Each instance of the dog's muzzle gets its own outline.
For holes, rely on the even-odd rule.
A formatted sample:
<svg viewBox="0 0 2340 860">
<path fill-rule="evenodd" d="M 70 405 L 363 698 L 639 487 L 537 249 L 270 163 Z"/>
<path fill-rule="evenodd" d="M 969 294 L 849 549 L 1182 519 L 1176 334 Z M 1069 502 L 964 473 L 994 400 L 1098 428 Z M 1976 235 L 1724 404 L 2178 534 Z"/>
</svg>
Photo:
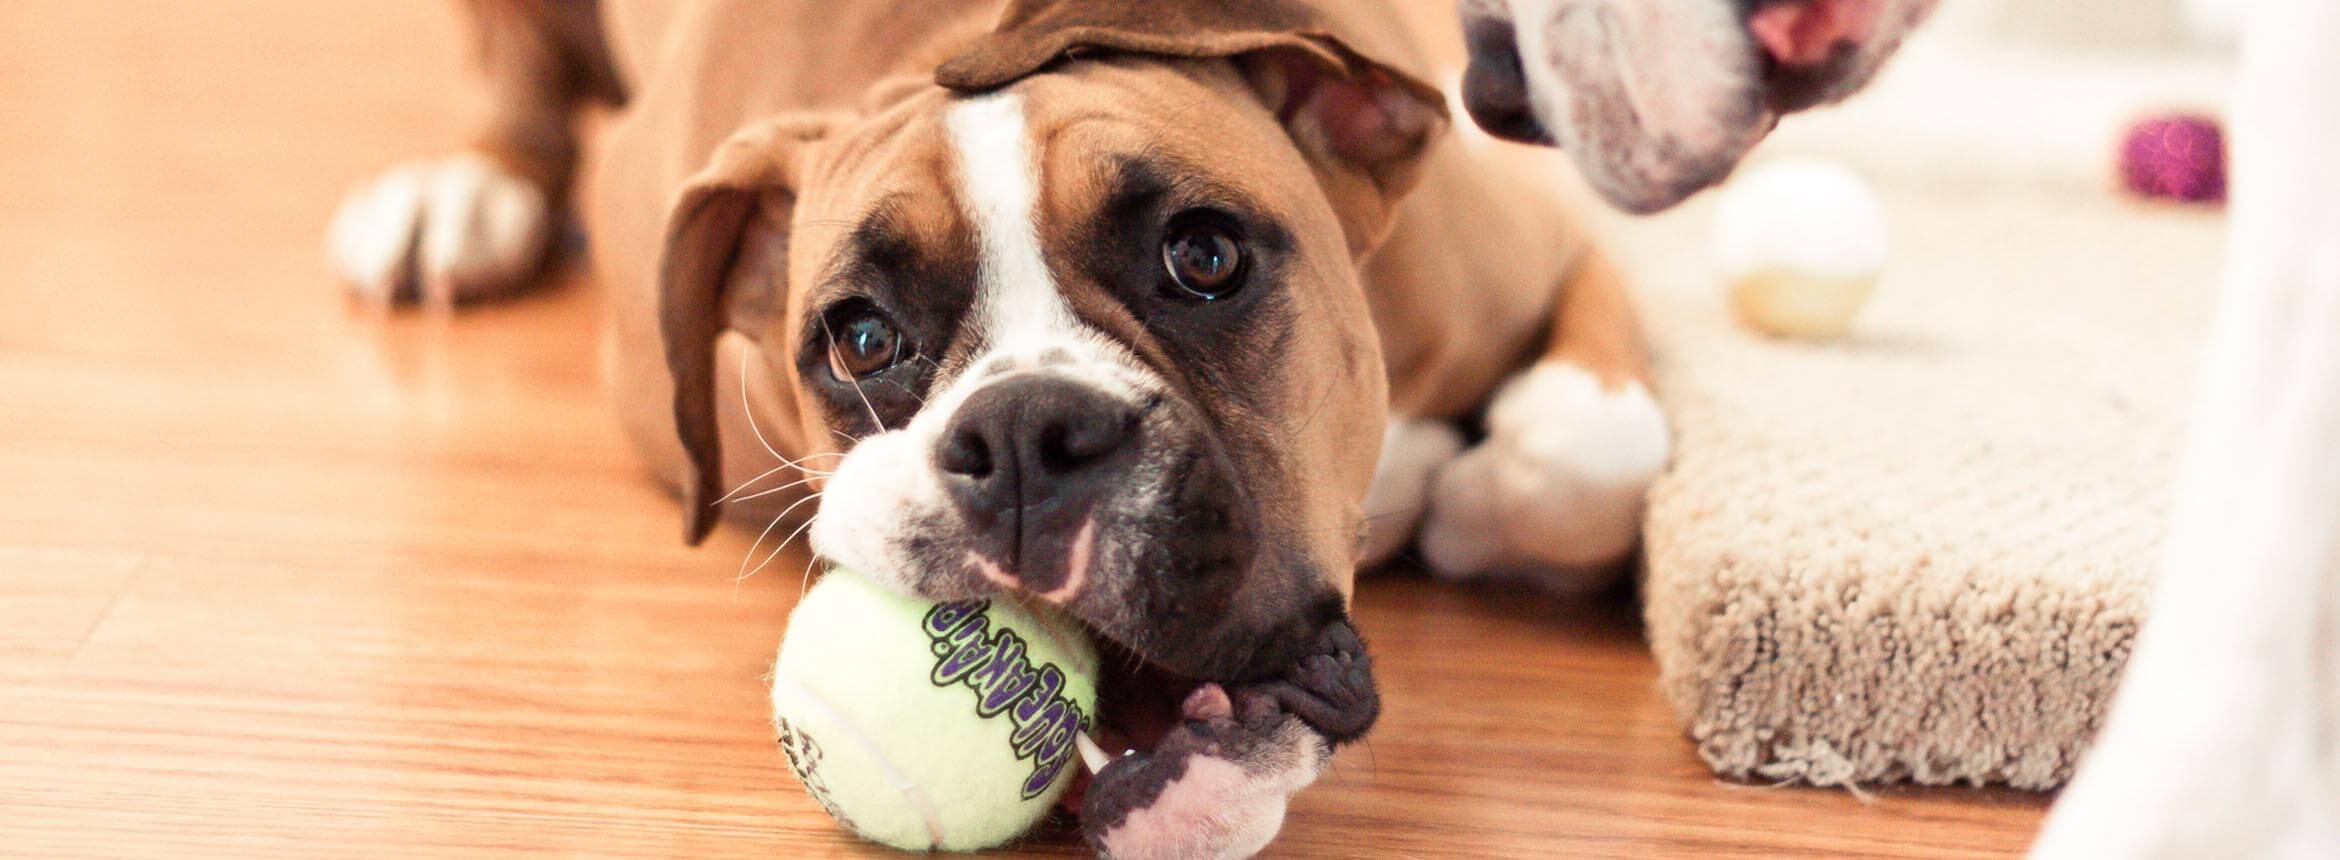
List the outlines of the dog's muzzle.
<svg viewBox="0 0 2340 860">
<path fill-rule="evenodd" d="M 968 519 L 974 564 L 998 586 L 1024 589 L 1059 604 L 1074 598 L 1086 583 L 1093 563 L 1102 504 L 1128 476 L 1140 414 L 1136 405 L 1077 380 L 1046 373 L 1027 373 L 984 385 L 959 407 L 937 442 L 934 462 L 953 500 Z"/>
</svg>

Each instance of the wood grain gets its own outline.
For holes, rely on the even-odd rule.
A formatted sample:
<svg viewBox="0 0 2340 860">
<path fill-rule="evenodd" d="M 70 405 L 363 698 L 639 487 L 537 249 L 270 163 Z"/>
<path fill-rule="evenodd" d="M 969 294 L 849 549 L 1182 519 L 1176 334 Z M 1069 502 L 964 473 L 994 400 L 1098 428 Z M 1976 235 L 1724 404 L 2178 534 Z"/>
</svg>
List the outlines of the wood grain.
<svg viewBox="0 0 2340 860">
<path fill-rule="evenodd" d="M 728 528 L 700 551 L 681 546 L 674 503 L 644 480 L 595 383 L 598 296 L 589 284 L 454 316 L 370 314 L 344 305 L 318 260 L 319 233 L 342 188 L 395 158 L 443 150 L 463 138 L 462 36 L 441 3 L 289 0 L 88 0 L 0 4 L 0 488 L 0 853 L 27 856 L 611 855 L 784 857 L 858 853 L 792 785 L 765 718 L 763 676 L 804 565 L 793 556 L 742 582 L 734 574 L 752 535 Z M 1659 699 L 1629 603 L 1564 604 L 1495 589 L 1445 588 L 1403 571 L 1368 578 L 1359 611 L 1380 656 L 1388 699 L 1383 728 L 1295 806 L 1278 856 L 2010 856 L 2037 822 L 2039 799 L 1994 791 L 1889 792 L 1868 802 L 1840 792 L 1725 785 L 1707 776 Z"/>
</svg>

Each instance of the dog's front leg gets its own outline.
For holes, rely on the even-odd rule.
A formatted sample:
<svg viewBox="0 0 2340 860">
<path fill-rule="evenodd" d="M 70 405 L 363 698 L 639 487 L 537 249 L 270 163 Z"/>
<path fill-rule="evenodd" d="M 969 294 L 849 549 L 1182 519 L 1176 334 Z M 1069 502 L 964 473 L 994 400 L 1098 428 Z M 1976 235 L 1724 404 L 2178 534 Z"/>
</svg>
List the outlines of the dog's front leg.
<svg viewBox="0 0 2340 860">
<path fill-rule="evenodd" d="M 1104 767 L 1091 783 L 1083 804 L 1083 830 L 1100 855 L 1120 860 L 1147 858 L 1242 858 L 1258 853 L 1280 832 L 1289 797 L 1313 783 L 1329 762 L 1335 745 L 1361 738 L 1378 716 L 1379 703 L 1364 645 L 1346 623 L 1329 628 L 1317 653 L 1277 680 L 1228 688 L 1206 683 L 1189 696 L 1182 708 L 1183 722 L 1149 752 L 1128 754 Z"/>
<path fill-rule="evenodd" d="M 616 104 L 624 97 L 603 38 L 596 1 L 467 0 L 489 89 L 489 117 L 472 146 L 459 153 L 401 163 L 353 189 L 335 214 L 327 236 L 327 260 L 357 297 L 379 302 L 456 301 L 501 295 L 531 285 L 554 258 L 580 151 L 574 117 L 587 103 Z"/>
</svg>

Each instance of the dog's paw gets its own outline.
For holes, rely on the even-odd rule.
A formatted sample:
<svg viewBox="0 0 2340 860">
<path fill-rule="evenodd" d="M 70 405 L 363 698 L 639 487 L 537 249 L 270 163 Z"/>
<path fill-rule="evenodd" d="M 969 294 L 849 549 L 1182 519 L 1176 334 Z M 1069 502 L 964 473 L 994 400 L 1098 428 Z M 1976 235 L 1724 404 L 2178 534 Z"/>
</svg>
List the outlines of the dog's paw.
<svg viewBox="0 0 2340 860">
<path fill-rule="evenodd" d="M 1432 476 L 1461 452 L 1464 443 L 1458 431 L 1447 422 L 1431 419 L 1406 419 L 1393 416 L 1385 433 L 1381 455 L 1363 508 L 1366 519 L 1359 568 L 1376 566 L 1394 556 L 1412 538 L 1427 509 Z"/>
<path fill-rule="evenodd" d="M 1149 752 L 1129 754 L 1110 763 L 1092 779 L 1083 802 L 1083 832 L 1100 855 L 1118 860 L 1244 858 L 1260 852 L 1280 831 L 1290 796 L 1314 782 L 1329 761 L 1332 746 L 1300 719 L 1282 709 L 1276 696 L 1258 690 L 1205 684 L 1189 696 L 1183 707 L 1184 721 Z"/>
<path fill-rule="evenodd" d="M 1083 831 L 1102 855 L 1114 858 L 1237 858 L 1255 854 L 1279 833 L 1289 797 L 1311 784 L 1329 763 L 1334 746 L 1362 737 L 1379 717 L 1380 705 L 1365 644 L 1346 621 L 1327 626 L 1310 654 L 1276 680 L 1230 687 L 1205 683 L 1188 696 L 1181 709 L 1182 722 L 1149 752 L 1129 754 L 1107 765 L 1092 781 L 1083 801 Z"/>
<path fill-rule="evenodd" d="M 544 190 L 480 154 L 469 153 L 399 165 L 354 189 L 340 205 L 327 234 L 327 256 L 334 270 L 359 297 L 382 302 L 414 301 L 422 299 L 457 301 L 490 297 L 518 290 L 533 280 L 544 262 L 556 215 Z"/>
<path fill-rule="evenodd" d="M 1664 417 L 1646 389 L 1637 383 L 1606 387 L 1584 368 L 1548 361 L 1515 378 L 1499 393 L 1488 414 L 1489 437 L 1451 462 L 1433 482 L 1430 512 L 1421 532 L 1420 547 L 1434 573 L 1456 579 L 1501 573 L 1526 575 L 1561 593 L 1586 593 L 1614 582 L 1617 566 L 1638 543 L 1646 493 L 1669 459 L 1671 441 Z"/>
</svg>

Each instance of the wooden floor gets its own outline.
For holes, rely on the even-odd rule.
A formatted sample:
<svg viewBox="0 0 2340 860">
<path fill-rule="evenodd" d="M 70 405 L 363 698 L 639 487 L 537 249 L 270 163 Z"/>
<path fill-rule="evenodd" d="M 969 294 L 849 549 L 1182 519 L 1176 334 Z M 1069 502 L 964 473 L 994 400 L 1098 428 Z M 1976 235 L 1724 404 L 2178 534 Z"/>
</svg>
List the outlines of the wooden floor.
<svg viewBox="0 0 2340 860">
<path fill-rule="evenodd" d="M 589 284 L 452 318 L 375 316 L 346 307 L 322 272 L 317 237 L 340 190 L 375 167 L 459 142 L 465 95 L 460 32 L 448 8 L 416 0 L 88 0 L 0 3 L 0 854 L 24 855 L 279 856 L 561 854 L 776 857 L 856 852 L 792 784 L 772 740 L 761 681 L 803 568 L 732 580 L 749 535 L 729 529 L 699 551 L 680 545 L 675 504 L 645 482 L 602 402 L 593 371 L 598 298 Z M 1578 605 L 1436 586 L 1401 572 L 1368 581 L 1359 612 L 1381 658 L 1388 713 L 1377 734 L 1297 802 L 1276 853 L 1285 856 L 2008 856 L 2020 850 L 2041 809 L 2033 796 L 1961 790 L 1879 795 L 1724 784 L 1706 774 L 1660 699 L 1628 603 Z"/>
</svg>

